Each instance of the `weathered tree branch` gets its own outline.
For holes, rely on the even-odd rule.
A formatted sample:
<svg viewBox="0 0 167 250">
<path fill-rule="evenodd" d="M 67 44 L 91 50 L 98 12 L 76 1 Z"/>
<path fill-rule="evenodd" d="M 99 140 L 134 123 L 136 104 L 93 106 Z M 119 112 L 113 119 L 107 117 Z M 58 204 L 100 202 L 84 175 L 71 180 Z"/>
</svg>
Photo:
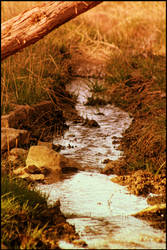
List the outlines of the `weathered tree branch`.
<svg viewBox="0 0 167 250">
<path fill-rule="evenodd" d="M 25 11 L 17 16 L 1 24 L 1 60 L 2 60 L 24 48 L 36 42 L 45 36 L 49 33 L 54 29 L 58 27 L 84 12 L 94 7 L 103 1 L 60 1 L 58 2 L 52 1 L 46 3 L 39 6 L 35 7 L 30 10 Z"/>
</svg>

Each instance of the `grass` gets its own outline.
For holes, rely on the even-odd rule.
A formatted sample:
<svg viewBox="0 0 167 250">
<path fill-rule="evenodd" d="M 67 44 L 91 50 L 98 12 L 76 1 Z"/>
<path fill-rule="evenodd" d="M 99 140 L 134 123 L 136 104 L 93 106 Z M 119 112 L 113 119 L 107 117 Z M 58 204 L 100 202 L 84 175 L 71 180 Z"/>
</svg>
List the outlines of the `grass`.
<svg viewBox="0 0 167 250">
<path fill-rule="evenodd" d="M 8 247 L 14 249 L 36 249 L 38 241 L 41 237 L 43 230 L 46 228 L 47 224 L 42 227 L 41 226 L 41 225 L 34 226 L 32 220 L 33 222 L 33 217 L 32 213 L 37 213 L 37 206 L 33 209 L 25 203 L 22 205 L 17 201 L 13 198 L 10 198 L 6 196 L 1 196 L 1 204 L 2 202 L 1 211 L 1 224 L 2 234 L 1 243 L 2 243 Z"/>
<path fill-rule="evenodd" d="M 105 2 L 93 9 L 60 27 L 35 44 L 30 46 L 22 51 L 4 60 L 1 65 L 1 113 L 4 114 L 9 112 L 12 108 L 12 104 L 33 104 L 50 98 L 48 91 L 48 86 L 63 86 L 71 80 L 71 76 L 73 69 L 71 65 L 79 54 L 96 58 L 97 57 L 110 60 L 110 77 L 110 83 L 116 83 L 122 80 L 126 80 L 136 64 L 136 53 L 145 55 L 154 49 L 154 52 L 162 52 L 165 48 L 165 3 L 161 2 L 128 2 Z M 37 5 L 36 1 L 28 2 L 2 2 L 2 22 L 18 14 L 27 8 Z M 131 62 L 133 66 L 129 68 L 126 61 L 129 56 L 131 57 Z M 147 59 L 148 64 L 145 68 L 145 74 L 150 65 Z M 113 68 L 111 70 L 111 63 Z"/>
<path fill-rule="evenodd" d="M 2 176 L 1 189 L 1 193 L 2 195 L 9 194 L 9 196 L 12 196 L 14 193 L 14 195 L 19 202 L 21 204 L 22 204 L 28 201 L 28 205 L 32 207 L 35 207 L 37 203 L 42 205 L 43 206 L 47 204 L 46 201 L 46 197 L 41 196 L 41 194 L 40 193 L 35 191 L 36 190 L 31 190 L 27 189 L 27 185 L 24 180 L 12 178 L 11 180 L 6 176 Z"/>
<path fill-rule="evenodd" d="M 46 222 L 43 226 L 43 222 L 39 220 L 35 224 L 35 220 L 40 214 L 43 210 L 47 209 L 47 205 L 46 198 L 36 191 L 27 187 L 27 183 L 20 179 L 10 178 L 3 174 L 1 181 L 1 238 L 1 242 L 8 247 L 14 249 L 36 249 L 38 243 L 43 231 L 47 226 Z"/>
<path fill-rule="evenodd" d="M 48 86 L 52 85 L 56 87 L 59 86 L 63 87 L 65 83 L 69 80 L 70 76 L 68 73 L 67 63 L 67 59 L 65 55 L 66 52 L 62 51 L 62 46 L 55 45 L 51 46 L 53 51 L 52 53 L 50 47 L 50 53 L 47 54 L 47 45 L 46 48 L 43 44 L 43 53 L 40 53 L 40 49 L 42 42 L 40 41 L 38 45 L 39 47 L 34 48 L 35 44 L 31 49 L 27 48 L 24 51 L 24 56 L 20 54 L 8 58 L 2 63 L 1 72 L 1 76 L 2 92 L 1 96 L 2 110 L 2 114 L 9 110 L 8 106 L 13 103 L 22 104 L 34 104 L 42 100 L 49 100 Z M 63 71 L 61 70 L 63 64 L 67 66 L 63 66 Z M 24 62 L 24 58 L 26 58 L 26 62 Z M 55 65 L 59 65 L 56 68 Z"/>
<path fill-rule="evenodd" d="M 97 79 L 94 81 L 90 79 L 89 80 L 88 86 L 90 91 L 91 92 L 95 94 L 97 93 L 101 93 L 105 91 L 107 89 L 105 88 L 104 87 L 100 82 L 99 84 Z"/>
<path fill-rule="evenodd" d="M 117 58 L 117 63 L 113 64 L 112 60 L 107 66 L 108 73 L 106 77 L 107 82 L 111 85 L 109 92 L 110 93 L 109 102 L 118 106 L 129 112 L 129 114 L 134 118 L 130 127 L 125 131 L 120 148 L 124 151 L 124 155 L 126 160 L 126 167 L 131 170 L 144 169 L 154 173 L 161 171 L 165 172 L 166 152 L 166 93 L 166 57 L 162 55 L 157 55 L 147 50 L 147 55 L 139 54 L 137 50 L 135 55 L 134 55 L 124 53 L 125 57 L 118 55 Z"/>
<path fill-rule="evenodd" d="M 88 79 L 88 85 L 87 83 L 90 92 L 92 93 L 90 97 L 87 98 L 87 103 L 86 101 L 85 105 L 96 106 L 103 105 L 107 104 L 107 103 L 104 98 L 104 94 L 107 89 L 107 88 L 104 87 L 102 83 L 99 83 L 97 79 L 93 80 L 92 79 Z"/>
<path fill-rule="evenodd" d="M 1 113 L 4 114 L 8 113 L 12 108 L 12 104 L 29 104 L 29 105 L 37 103 L 42 100 L 50 99 L 49 86 L 56 87 L 64 87 L 66 83 L 70 81 L 72 72 L 71 63 L 71 53 L 76 50 L 73 44 L 77 40 L 76 46 L 81 46 L 87 38 L 84 34 L 84 30 L 89 32 L 92 38 L 92 29 L 87 31 L 87 26 L 81 21 L 78 29 L 78 20 L 75 21 L 64 25 L 57 30 L 54 31 L 43 39 L 25 49 L 20 53 L 18 53 L 4 60 L 1 65 L 1 84 L 2 88 L 1 97 L 1 107 L 2 105 Z M 18 2 L 9 3 L 3 2 L 2 5 L 2 21 L 7 20 L 20 12 L 22 7 L 22 12 L 26 7 L 26 1 L 22 5 Z M 28 9 L 31 5 L 31 4 L 27 2 Z M 33 7 L 35 5 L 35 1 L 31 3 Z"/>
</svg>

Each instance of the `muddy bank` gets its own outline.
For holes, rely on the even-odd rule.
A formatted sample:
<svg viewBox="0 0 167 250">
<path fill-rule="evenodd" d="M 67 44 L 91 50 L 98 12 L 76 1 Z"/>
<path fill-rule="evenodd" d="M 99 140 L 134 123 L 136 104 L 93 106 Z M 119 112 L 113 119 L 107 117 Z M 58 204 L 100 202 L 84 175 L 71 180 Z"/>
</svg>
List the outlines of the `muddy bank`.
<svg viewBox="0 0 167 250">
<path fill-rule="evenodd" d="M 2 134 L 1 141 L 1 151 L 4 152 L 10 148 L 19 146 L 24 147 L 28 147 L 33 144 L 36 145 L 38 140 L 46 141 L 51 141 L 54 135 L 63 135 L 64 131 L 69 128 L 66 124 L 66 119 L 71 120 L 69 119 L 75 120 L 79 119 L 79 118 L 75 109 L 75 101 L 68 92 L 67 92 L 62 88 L 58 87 L 55 92 L 52 88 L 50 91 L 50 95 L 51 101 L 43 101 L 37 104 L 31 105 L 13 105 L 13 110 L 8 114 L 1 117 Z"/>
<path fill-rule="evenodd" d="M 58 136 L 63 134 L 68 127 L 66 124 L 66 119 L 71 120 L 76 120 L 80 119 L 74 107 L 75 102 L 67 92 L 61 89 L 57 96 L 52 92 L 53 97 L 52 101 L 46 101 L 32 106 L 24 105 L 16 105 L 13 111 L 12 111 L 7 115 L 2 116 L 2 126 L 5 131 L 4 138 L 2 135 L 1 139 L 4 146 L 3 150 L 1 151 L 2 155 L 1 161 L 2 165 L 2 170 L 1 172 L 3 176 L 7 175 L 16 178 L 16 176 L 12 173 L 16 170 L 25 168 L 28 150 L 32 145 L 36 145 L 40 141 L 42 144 L 52 140 L 53 136 L 54 135 Z M 13 232 L 14 237 L 2 245 L 2 247 L 7 249 L 14 245 L 18 246 L 22 245 L 23 249 L 27 244 L 26 231 L 28 227 L 28 222 L 31 221 L 31 227 L 35 229 L 37 227 L 41 228 L 47 224 L 43 232 L 39 237 L 31 238 L 32 246 L 35 246 L 39 249 L 59 249 L 58 241 L 62 240 L 69 243 L 72 243 L 77 246 L 86 246 L 86 243 L 80 240 L 78 235 L 75 231 L 75 228 L 67 222 L 65 217 L 60 210 L 60 203 L 58 202 L 52 206 L 47 206 L 46 204 L 41 208 L 41 212 L 36 213 L 32 215 L 18 214 L 15 219 L 15 223 L 18 224 L 18 232 Z M 24 178 L 27 188 L 35 186 L 38 180 L 33 181 L 28 178 Z M 39 171 L 35 166 L 31 166 L 28 170 L 32 175 L 32 173 L 37 176 Z M 19 135 L 22 131 L 26 131 L 26 135 L 24 137 Z M 63 167 L 64 167 L 67 161 L 62 161 Z M 13 154 L 9 151 L 13 148 Z M 50 143 L 51 147 L 52 149 L 52 143 Z M 10 133 L 7 133 L 9 129 Z"/>
<path fill-rule="evenodd" d="M 120 140 L 120 144 L 119 149 L 123 151 L 124 155 L 123 159 L 118 161 L 118 165 L 115 169 L 113 162 L 107 164 L 103 172 L 107 174 L 117 174 L 118 176 L 112 180 L 122 185 L 126 185 L 129 191 L 137 195 L 145 196 L 150 192 L 155 194 L 159 194 L 158 198 L 153 196 L 151 200 L 154 204 L 158 204 L 160 200 L 162 201 L 166 201 L 166 132 L 165 124 L 166 108 L 166 97 L 165 88 L 163 79 L 165 62 L 165 57 L 151 54 L 150 58 L 154 62 L 155 68 L 161 65 L 161 79 L 158 86 L 158 78 L 155 77 L 156 73 L 156 69 L 153 76 L 148 79 L 142 73 L 137 71 L 138 67 L 137 62 L 133 74 L 127 76 L 127 80 L 114 84 L 108 90 L 108 101 L 128 112 L 133 118 L 131 125 L 123 134 L 123 136 Z M 161 218 L 155 215 L 149 217 L 154 221 L 156 216 L 156 223 L 152 223 L 156 226 L 166 231 L 165 219 L 162 214 Z M 144 64 L 145 59 L 142 55 L 139 56 Z M 163 226 L 161 225 L 163 219 Z"/>
</svg>

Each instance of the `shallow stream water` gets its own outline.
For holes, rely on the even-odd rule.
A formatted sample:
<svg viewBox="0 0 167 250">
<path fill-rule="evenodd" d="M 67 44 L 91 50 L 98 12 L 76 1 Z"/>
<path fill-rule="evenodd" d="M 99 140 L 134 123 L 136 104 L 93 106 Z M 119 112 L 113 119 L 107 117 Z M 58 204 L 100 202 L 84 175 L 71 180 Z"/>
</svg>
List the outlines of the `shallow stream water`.
<svg viewBox="0 0 167 250">
<path fill-rule="evenodd" d="M 102 162 L 106 159 L 115 160 L 123 154 L 117 149 L 117 145 L 113 143 L 115 137 L 121 138 L 123 131 L 128 128 L 132 120 L 127 113 L 111 105 L 107 105 L 102 107 L 93 107 L 83 105 L 91 94 L 85 80 L 78 78 L 73 81 L 67 88 L 69 91 L 78 95 L 78 101 L 76 108 L 81 116 L 96 120 L 101 128 L 89 128 L 78 123 L 69 122 L 69 129 L 63 137 L 54 139 L 54 144 L 60 144 L 66 148 L 61 150 L 61 154 L 74 159 L 81 164 L 82 168 L 76 173 L 70 174 L 66 174 L 64 180 L 51 185 L 38 185 L 38 189 L 48 195 L 48 203 L 53 205 L 59 198 L 61 206 L 60 207 L 63 214 L 68 218 L 67 220 L 70 224 L 74 225 L 81 238 L 88 244 L 87 248 L 100 249 L 166 249 L 165 240 L 165 235 L 162 231 L 154 229 L 146 222 L 136 218 L 131 215 L 147 207 L 148 205 L 145 198 L 129 194 L 126 188 L 117 184 L 112 182 L 111 179 L 115 175 L 107 176 L 98 171 L 106 165 Z M 58 245 L 63 249 L 75 248 L 75 246 L 62 241 Z"/>
</svg>

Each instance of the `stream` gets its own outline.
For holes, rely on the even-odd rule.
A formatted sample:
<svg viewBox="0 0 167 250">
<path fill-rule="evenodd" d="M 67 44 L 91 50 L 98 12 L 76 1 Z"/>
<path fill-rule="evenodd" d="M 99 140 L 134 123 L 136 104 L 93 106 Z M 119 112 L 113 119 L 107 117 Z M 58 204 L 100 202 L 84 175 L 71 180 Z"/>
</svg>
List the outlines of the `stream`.
<svg viewBox="0 0 167 250">
<path fill-rule="evenodd" d="M 147 207 L 146 198 L 136 196 L 128 193 L 126 187 L 113 183 L 111 179 L 114 175 L 108 176 L 100 173 L 100 169 L 105 167 L 104 159 L 116 160 L 124 153 L 117 149 L 118 144 L 113 143 L 115 138 L 121 138 L 122 134 L 129 126 L 132 120 L 127 113 L 112 105 L 98 106 L 99 107 L 85 106 L 84 104 L 89 96 L 91 96 L 90 90 L 85 79 L 77 78 L 66 88 L 72 93 L 75 93 L 78 97 L 76 108 L 80 116 L 87 118 L 96 120 L 100 126 L 99 128 L 91 128 L 84 126 L 80 123 L 68 122 L 69 128 L 61 138 L 54 138 L 53 144 L 59 144 L 66 147 L 60 153 L 75 160 L 80 163 L 82 168 L 76 173 L 68 173 L 64 174 L 65 178 L 61 181 L 53 184 L 45 185 L 40 184 L 36 187 L 42 192 L 48 195 L 48 204 L 54 204 L 59 198 L 60 202 L 60 208 L 62 212 L 66 217 L 68 222 L 74 226 L 81 239 L 85 241 L 88 245 L 87 249 L 166 249 L 165 238 L 165 234 L 161 231 L 152 227 L 145 221 L 136 218 L 131 215 Z M 59 247 L 63 249 L 78 249 L 78 247 L 60 240 Z"/>
</svg>

